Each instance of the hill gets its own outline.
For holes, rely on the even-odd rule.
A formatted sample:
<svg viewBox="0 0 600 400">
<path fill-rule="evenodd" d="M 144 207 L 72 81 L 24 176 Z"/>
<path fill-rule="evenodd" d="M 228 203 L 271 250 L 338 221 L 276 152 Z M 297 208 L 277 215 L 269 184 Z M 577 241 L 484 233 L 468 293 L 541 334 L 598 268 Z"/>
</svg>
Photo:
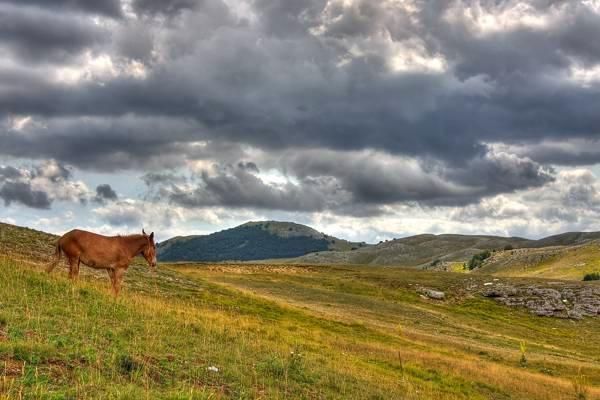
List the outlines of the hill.
<svg viewBox="0 0 600 400">
<path fill-rule="evenodd" d="M 0 222 L 0 254 L 18 259 L 22 259 L 31 262 L 47 262 L 49 258 L 54 252 L 57 236 L 47 233 L 28 228 L 13 225 Z"/>
<path fill-rule="evenodd" d="M 493 274 L 500 276 L 541 277 L 545 278 L 581 280 L 584 275 L 589 273 L 600 272 L 600 240 L 593 240 L 582 244 L 516 249 L 508 251 L 496 251 L 475 272 Z"/>
<path fill-rule="evenodd" d="M 500 237 L 496 236 L 444 234 L 440 235 L 426 234 L 414 236 L 382 242 L 377 245 L 357 249 L 350 252 L 340 252 L 334 251 L 313 253 L 298 258 L 292 262 L 305 263 L 328 264 L 389 265 L 425 268 L 436 262 L 466 262 L 474 255 L 486 250 L 497 250 L 525 248 L 537 248 L 581 244 L 596 239 L 600 239 L 600 232 L 574 232 L 551 236 L 538 240 L 532 240 L 516 237 Z"/>
<path fill-rule="evenodd" d="M 508 307 L 480 293 L 492 279 L 487 275 L 430 272 L 399 268 L 229 264 L 161 264 L 155 273 L 140 265 L 133 265 L 127 273 L 121 298 L 112 299 L 106 275 L 100 279 L 83 268 L 80 282 L 69 282 L 64 269 L 47 276 L 36 262 L 52 254 L 46 246 L 19 246 L 21 241 L 32 243 L 50 235 L 10 226 L 11 235 L 4 235 L 0 245 L 13 249 L 10 257 L 0 252 L 0 399 L 90 399 L 97 398 L 130 399 L 361 399 L 529 399 L 600 399 L 600 349 L 592 338 L 600 336 L 600 325 L 595 317 L 572 320 L 535 316 L 523 307 Z M 493 285 L 510 285 L 528 290 L 545 287 L 547 281 L 524 278 L 501 278 Z M 600 293 L 598 284 L 575 282 L 552 287 L 570 292 Z M 445 292 L 444 300 L 433 300 L 422 294 L 425 287 Z"/>
<path fill-rule="evenodd" d="M 160 260 L 177 261 L 196 261 L 255 260 L 298 257 L 312 252 L 329 250 L 342 251 L 368 246 L 364 243 L 355 243 L 333 237 L 317 231 L 307 226 L 290 222 L 263 221 L 259 222 L 249 222 L 234 228 L 225 230 L 208 235 L 176 237 L 160 243 L 158 247 L 158 256 Z"/>
</svg>

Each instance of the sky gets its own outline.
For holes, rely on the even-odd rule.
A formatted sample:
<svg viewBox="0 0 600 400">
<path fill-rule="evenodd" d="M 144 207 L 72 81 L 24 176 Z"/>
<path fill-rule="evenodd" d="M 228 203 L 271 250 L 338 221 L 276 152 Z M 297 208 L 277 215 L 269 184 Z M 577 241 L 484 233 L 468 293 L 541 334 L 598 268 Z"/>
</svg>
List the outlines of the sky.
<svg viewBox="0 0 600 400">
<path fill-rule="evenodd" d="M 0 220 L 60 234 L 76 227 L 107 234 L 155 231 L 159 241 L 177 235 L 210 233 L 252 220 L 282 220 L 308 224 L 323 232 L 352 240 L 372 242 L 422 233 L 490 234 L 536 238 L 567 231 L 600 231 L 600 0 L 507 0 L 0 0 Z"/>
</svg>

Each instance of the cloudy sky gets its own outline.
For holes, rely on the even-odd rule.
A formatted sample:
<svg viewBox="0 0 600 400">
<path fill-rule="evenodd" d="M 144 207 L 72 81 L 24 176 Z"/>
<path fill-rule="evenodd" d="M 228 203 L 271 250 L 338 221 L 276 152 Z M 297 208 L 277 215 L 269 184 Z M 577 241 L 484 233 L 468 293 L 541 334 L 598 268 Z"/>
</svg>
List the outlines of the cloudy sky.
<svg viewBox="0 0 600 400">
<path fill-rule="evenodd" d="M 143 228 L 156 231 L 161 240 L 177 234 L 208 233 L 251 220 L 270 219 L 298 221 L 339 237 L 370 242 L 424 232 L 481 233 L 538 237 L 571 230 L 600 230 L 600 0 L 504 0 L 0 0 L 0 220 L 57 233 L 79 226 L 106 233 L 135 232 Z"/>
</svg>

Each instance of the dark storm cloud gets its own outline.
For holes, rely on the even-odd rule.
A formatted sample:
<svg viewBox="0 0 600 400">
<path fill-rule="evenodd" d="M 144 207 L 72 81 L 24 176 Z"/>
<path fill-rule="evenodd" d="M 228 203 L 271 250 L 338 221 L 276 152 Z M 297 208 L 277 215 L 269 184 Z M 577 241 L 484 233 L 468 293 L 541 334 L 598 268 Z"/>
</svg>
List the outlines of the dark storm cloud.
<svg viewBox="0 0 600 400">
<path fill-rule="evenodd" d="M 162 165 L 180 165 L 185 159 L 181 156 L 189 151 L 200 157 L 207 147 L 193 146 L 187 143 L 192 135 L 193 127 L 184 120 L 156 118 L 140 118 L 128 116 L 114 120 L 94 118 L 68 119 L 52 119 L 42 126 L 34 124 L 20 131 L 0 136 L 0 148 L 16 157 L 39 159 L 58 159 L 81 168 L 111 171 L 125 168 Z M 208 146 L 208 151 L 213 147 Z"/>
<path fill-rule="evenodd" d="M 152 53 L 154 49 L 154 33 L 150 26 L 142 22 L 137 21 L 125 23 L 113 32 L 115 50 L 118 54 L 129 59 L 137 60 L 143 63 L 150 63 L 152 60 Z"/>
<path fill-rule="evenodd" d="M 462 205 L 478 201 L 482 197 L 524 189 L 542 186 L 554 180 L 554 171 L 530 160 L 505 153 L 497 153 L 491 150 L 471 160 L 465 165 L 449 166 L 435 162 L 416 162 L 410 159 L 399 159 L 384 153 L 365 152 L 354 154 L 319 150 L 315 151 L 298 152 L 282 157 L 284 169 L 295 176 L 302 177 L 329 176 L 337 179 L 341 188 L 352 195 L 355 203 L 378 204 L 395 203 L 407 201 L 417 201 L 433 205 Z"/>
<path fill-rule="evenodd" d="M 528 31 L 517 33 L 490 35 L 483 38 L 468 36 L 463 26 L 451 39 L 439 37 L 430 40 L 446 51 L 449 63 L 456 63 L 456 75 L 415 72 L 393 73 L 388 70 L 382 58 L 375 55 L 353 58 L 345 67 L 335 67 L 341 55 L 338 48 L 328 45 L 307 34 L 287 41 L 271 38 L 258 46 L 259 32 L 247 27 L 229 24 L 223 32 L 215 31 L 213 40 L 173 35 L 181 40 L 188 38 L 186 58 L 174 59 L 168 71 L 161 68 L 152 71 L 146 80 L 120 78 L 98 85 L 90 83 L 79 85 L 77 90 L 59 85 L 34 85 L 26 82 L 0 98 L 0 102 L 5 108 L 22 114 L 35 113 L 46 116 L 73 115 L 94 115 L 112 117 L 128 112 L 144 115 L 163 115 L 173 118 L 192 118 L 207 135 L 277 149 L 293 146 L 324 146 L 330 148 L 352 150 L 372 147 L 414 156 L 429 155 L 454 162 L 476 156 L 482 151 L 481 141 L 505 140 L 512 141 L 565 135 L 587 137 L 596 133 L 600 118 L 593 105 L 600 101 L 600 91 L 595 88 L 586 88 L 544 76 L 540 71 L 555 72 L 569 64 L 568 53 L 553 51 L 555 42 L 546 32 Z M 438 21 L 440 33 L 445 35 L 450 28 Z M 568 32 L 578 29 L 573 23 L 562 29 Z M 295 15 L 296 7 L 287 12 Z"/>
<path fill-rule="evenodd" d="M 31 186 L 31 174 L 12 166 L 1 165 L 0 168 L 0 199 L 4 200 L 4 205 L 8 206 L 12 203 L 19 203 L 32 208 L 49 209 L 52 202 L 47 193 L 39 190 L 34 190 Z"/>
<path fill-rule="evenodd" d="M 150 173 L 144 174 L 141 178 L 147 186 L 152 187 L 158 185 L 174 184 L 186 182 L 187 178 L 173 173 L 154 173 Z"/>
<path fill-rule="evenodd" d="M 600 135 L 600 116 L 596 106 L 600 101 L 600 83 L 574 79 L 573 70 L 600 64 L 600 46 L 592 38 L 600 36 L 600 15 L 584 3 L 532 0 L 529 4 L 543 23 L 527 26 L 528 18 L 520 18 L 524 8 L 511 1 L 417 2 L 412 10 L 396 2 L 301 0 L 249 1 L 247 16 L 220 0 L 174 1 L 135 0 L 131 5 L 138 18 L 128 17 L 115 22 L 113 41 L 99 47 L 110 55 L 120 73 L 68 84 L 49 78 L 48 70 L 0 66 L 0 106 L 7 122 L 14 115 L 31 115 L 34 122 L 18 129 L 4 121 L 0 141 L 0 153 L 21 157 L 51 157 L 86 168 L 104 170 L 146 167 L 176 167 L 197 159 L 236 166 L 201 176 L 198 189 L 173 190 L 172 200 L 190 206 L 221 204 L 240 207 L 317 210 L 360 204 L 372 206 L 413 200 L 427 204 L 465 204 L 490 195 L 545 185 L 553 181 L 554 171 L 538 162 L 555 163 L 559 156 L 547 151 L 544 157 L 529 157 L 530 144 L 541 141 L 592 140 Z M 5 41 L 21 56 L 40 45 L 39 59 L 53 59 L 51 48 L 74 53 L 97 44 L 97 27 L 81 16 L 82 32 L 66 29 L 74 38 L 61 44 L 63 36 L 40 33 L 8 27 Z M 288 169 L 298 183 L 279 186 L 269 185 L 256 176 L 261 160 L 246 168 L 236 164 L 244 158 L 243 145 L 269 152 L 298 151 L 297 160 L 274 166 Z M 496 28 L 480 26 L 472 19 L 489 12 L 504 20 Z M 29 27 L 37 9 L 13 7 Z M 302 161 L 309 153 L 332 151 L 333 159 Z M 520 153 L 499 152 L 489 148 L 490 143 L 522 148 Z M 369 150 L 393 160 L 386 164 L 360 155 Z M 144 64 L 142 76 L 130 73 L 132 59 Z M 588 152 L 585 162 L 600 161 L 600 153 Z"/>
<path fill-rule="evenodd" d="M 17 168 L 10 166 L 0 166 L 0 180 L 11 179 L 13 179 L 21 177 L 21 170 L 20 172 Z"/>
<path fill-rule="evenodd" d="M 31 180 L 34 176 L 44 172 L 42 168 L 38 167 L 32 171 L 21 170 L 12 166 L 0 166 L 0 199 L 4 200 L 4 205 L 8 206 L 12 203 L 18 203 L 32 208 L 45 209 L 49 209 L 51 205 L 52 201 L 49 196 L 45 191 L 32 189 Z"/>
<path fill-rule="evenodd" d="M 139 205 L 137 205 L 125 202 L 112 202 L 110 205 L 94 210 L 96 214 L 100 216 L 105 221 L 114 226 L 141 226 L 144 218 L 144 214 Z"/>
<path fill-rule="evenodd" d="M 4 182 L 0 187 L 0 197 L 4 202 L 5 206 L 9 206 L 13 202 L 19 203 L 32 208 L 45 209 L 49 209 L 52 202 L 47 193 L 39 190 L 33 190 L 29 183 L 21 182 Z"/>
<path fill-rule="evenodd" d="M 13 166 L 0 166 L 0 197 L 4 202 L 5 206 L 15 203 L 19 203 L 28 207 L 40 209 L 49 209 L 55 200 L 78 202 L 85 205 L 89 196 L 84 185 L 79 182 L 74 181 L 70 170 L 65 165 L 52 161 L 46 161 L 27 168 L 17 168 Z"/>
<path fill-rule="evenodd" d="M 527 158 L 522 158 L 512 154 L 490 151 L 483 157 L 474 159 L 470 161 L 466 168 L 452 169 L 446 171 L 445 175 L 450 181 L 459 182 L 470 187 L 476 187 L 483 190 L 480 196 L 488 196 L 503 193 L 509 193 L 521 189 L 540 187 L 554 181 L 555 172 L 553 168 L 543 166 Z"/>
<path fill-rule="evenodd" d="M 202 0 L 134 0 L 132 4 L 134 10 L 140 14 L 159 14 L 174 15 L 185 10 L 193 9 L 197 4 L 202 2 Z"/>
<path fill-rule="evenodd" d="M 94 201 L 99 203 L 103 203 L 117 200 L 118 198 L 117 194 L 112 188 L 109 184 L 101 184 L 96 187 L 96 195 Z"/>
<path fill-rule="evenodd" d="M 72 11 L 96 14 L 116 18 L 122 16 L 121 4 L 120 0 L 1 0 L 5 3 L 10 3 L 21 6 L 32 6 L 49 9 L 57 11 Z"/>
<path fill-rule="evenodd" d="M 590 140 L 547 141 L 535 143 L 527 143 L 509 146 L 501 145 L 496 146 L 504 149 L 503 151 L 522 156 L 526 156 L 540 163 L 551 163 L 570 166 L 581 165 L 591 165 L 597 163 L 600 158 L 600 140 Z"/>
<path fill-rule="evenodd" d="M 170 174 L 146 175 L 144 179 L 151 190 L 156 196 L 186 207 L 201 207 L 218 205 L 242 208 L 313 211 L 329 210 L 339 214 L 358 216 L 371 216 L 382 212 L 381 206 L 386 204 L 411 203 L 417 202 L 430 206 L 461 206 L 477 202 L 484 197 L 525 189 L 541 187 L 554 181 L 555 171 L 527 159 L 500 152 L 489 151 L 481 157 L 472 160 L 465 166 L 450 167 L 436 163 L 420 163 L 408 158 L 401 159 L 385 153 L 372 152 L 351 153 L 320 150 L 304 151 L 285 152 L 278 157 L 263 159 L 269 166 L 285 172 L 297 179 L 283 183 L 267 183 L 258 175 L 260 168 L 254 162 L 240 162 L 236 165 L 214 166 L 212 170 L 205 170 L 198 177 L 187 178 Z"/>
<path fill-rule="evenodd" d="M 29 61 L 62 62 L 78 54 L 85 49 L 99 45 L 108 39 L 108 33 L 101 28 L 94 25 L 90 19 L 68 14 L 63 15 L 43 10 L 33 9 L 24 9 L 12 6 L 5 6 L 0 3 L 0 44 L 5 44 L 18 56 Z"/>
<path fill-rule="evenodd" d="M 290 183 L 282 185 L 269 185 L 245 168 L 238 165 L 221 168 L 214 174 L 203 172 L 191 188 L 177 185 L 170 185 L 163 193 L 172 202 L 187 207 L 221 206 L 238 207 L 249 207 L 265 209 L 312 211 L 320 210 L 326 207 L 328 201 L 336 201 L 335 197 L 330 196 L 335 189 L 322 184 L 322 182 L 305 181 L 298 185 Z"/>
<path fill-rule="evenodd" d="M 258 173 L 260 172 L 258 167 L 257 166 L 254 162 L 248 162 L 240 161 L 237 165 L 240 169 L 248 171 L 254 173 Z"/>
</svg>

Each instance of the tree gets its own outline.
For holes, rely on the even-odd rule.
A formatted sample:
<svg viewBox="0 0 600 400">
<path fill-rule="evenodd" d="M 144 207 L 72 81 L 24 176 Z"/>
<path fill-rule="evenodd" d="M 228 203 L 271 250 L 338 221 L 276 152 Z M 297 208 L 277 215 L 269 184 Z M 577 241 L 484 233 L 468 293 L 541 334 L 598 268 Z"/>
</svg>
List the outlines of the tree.
<svg viewBox="0 0 600 400">
<path fill-rule="evenodd" d="M 468 269 L 471 270 L 478 268 L 482 266 L 484 261 L 491 256 L 491 252 L 488 250 L 486 250 L 482 252 L 474 255 L 471 259 L 468 264 Z"/>
</svg>

